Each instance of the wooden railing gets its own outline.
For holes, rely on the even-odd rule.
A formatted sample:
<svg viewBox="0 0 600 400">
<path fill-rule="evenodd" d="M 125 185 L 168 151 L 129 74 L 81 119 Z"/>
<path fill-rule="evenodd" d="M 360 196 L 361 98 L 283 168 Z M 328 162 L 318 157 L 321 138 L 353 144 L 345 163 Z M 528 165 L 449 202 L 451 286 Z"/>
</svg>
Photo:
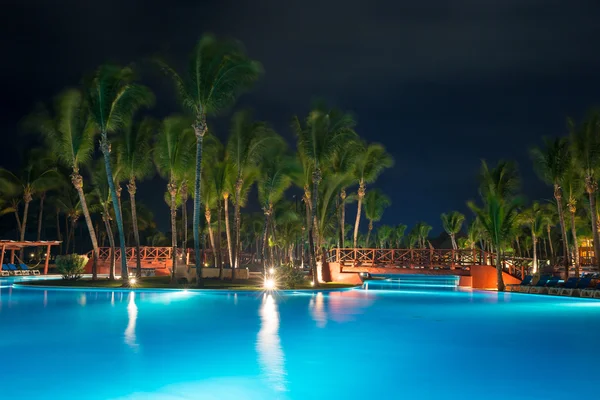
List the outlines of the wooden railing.
<svg viewBox="0 0 600 400">
<path fill-rule="evenodd" d="M 496 265 L 496 254 L 487 252 L 477 249 L 461 249 L 457 250 L 449 249 L 374 249 L 352 248 L 341 248 L 329 250 L 327 261 L 338 263 L 342 266 L 367 267 L 396 267 L 442 269 L 467 269 L 474 265 Z M 507 256 L 502 258 L 503 268 L 513 276 L 524 276 L 532 266 L 533 259 Z M 540 264 L 546 262 L 540 259 Z"/>
<path fill-rule="evenodd" d="M 140 253 L 142 265 L 146 265 L 159 266 L 157 265 L 171 266 L 172 260 L 172 247 L 153 247 L 141 246 Z M 186 249 L 178 248 L 177 253 L 178 263 L 195 264 L 194 249 Z M 101 247 L 99 250 L 99 261 L 104 262 L 110 261 L 112 251 L 110 247 Z M 136 261 L 136 247 L 126 247 L 126 256 L 128 265 L 134 265 Z M 206 250 L 201 252 L 202 262 L 209 265 L 213 264 L 214 256 L 212 250 Z M 246 253 L 241 253 L 240 258 L 240 265 L 245 266 L 251 263 L 253 259 L 252 254 Z M 221 257 L 224 263 L 229 264 L 228 250 L 222 250 Z M 120 248 L 114 248 L 117 263 L 121 261 L 121 252 Z M 91 259 L 93 252 L 91 251 L 86 255 Z"/>
</svg>

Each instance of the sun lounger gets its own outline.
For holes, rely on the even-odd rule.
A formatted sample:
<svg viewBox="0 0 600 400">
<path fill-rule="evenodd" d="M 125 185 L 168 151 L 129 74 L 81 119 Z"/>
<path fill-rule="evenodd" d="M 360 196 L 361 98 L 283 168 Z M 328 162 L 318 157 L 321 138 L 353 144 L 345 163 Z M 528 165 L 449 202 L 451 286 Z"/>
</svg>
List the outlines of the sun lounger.
<svg viewBox="0 0 600 400">
<path fill-rule="evenodd" d="M 585 298 L 600 298 L 600 283 L 599 283 L 593 288 L 589 288 L 581 289 L 580 292 L 580 297 Z"/>
<path fill-rule="evenodd" d="M 567 289 L 574 289 L 576 286 L 579 279 L 579 278 L 575 277 L 571 277 L 565 282 L 561 285 L 558 285 L 554 287 L 549 288 L 548 293 L 548 294 L 553 295 L 560 295 L 561 291 L 566 288 Z"/>
<path fill-rule="evenodd" d="M 10 276 L 11 274 L 9 269 L 7 265 L 6 264 L 2 264 L 2 267 L 0 271 L 0 276 Z"/>
<path fill-rule="evenodd" d="M 583 277 L 578 281 L 574 288 L 564 288 L 560 291 L 560 295 L 565 296 L 571 296 L 576 294 L 580 291 L 587 288 L 590 284 L 592 279 L 591 277 Z"/>
<path fill-rule="evenodd" d="M 560 277 L 552 277 L 547 281 L 545 285 L 537 285 L 531 288 L 529 292 L 529 293 L 538 294 L 543 294 L 548 292 L 549 288 L 554 287 L 558 285 L 560 281 Z"/>
<path fill-rule="evenodd" d="M 18 265 L 20 267 L 22 271 L 28 271 L 29 275 L 40 275 L 40 274 L 39 270 L 35 269 L 30 269 L 26 264 L 22 263 Z"/>
<path fill-rule="evenodd" d="M 21 275 L 30 275 L 30 271 L 31 272 L 27 267 L 24 269 L 22 268 L 24 267 L 20 266 L 25 264 L 18 264 L 20 265 L 13 264 L 9 264 L 9 266 L 14 265 L 15 269 L 21 272 Z"/>
<path fill-rule="evenodd" d="M 544 275 L 539 278 L 539 279 L 534 285 L 522 286 L 519 287 L 519 291 L 522 293 L 530 293 L 534 288 L 539 287 L 544 287 L 547 283 L 551 276 Z"/>
<path fill-rule="evenodd" d="M 13 264 L 5 264 L 7 265 L 10 272 L 14 275 L 23 275 L 22 271 L 21 271 Z"/>
<path fill-rule="evenodd" d="M 521 283 L 517 284 L 510 284 L 506 285 L 506 289 L 510 291 L 520 291 L 521 287 L 529 287 L 533 278 L 532 275 L 527 275 L 522 281 Z"/>
</svg>

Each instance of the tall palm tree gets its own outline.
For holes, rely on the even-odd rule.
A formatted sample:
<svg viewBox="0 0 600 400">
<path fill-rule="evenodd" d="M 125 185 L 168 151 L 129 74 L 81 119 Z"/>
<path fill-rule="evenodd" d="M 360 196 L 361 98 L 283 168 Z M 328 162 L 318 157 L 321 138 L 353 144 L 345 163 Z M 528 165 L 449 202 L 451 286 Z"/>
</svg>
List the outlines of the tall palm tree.
<svg viewBox="0 0 600 400">
<path fill-rule="evenodd" d="M 137 181 L 150 177 L 154 172 L 154 167 L 152 163 L 151 148 L 150 141 L 156 129 L 156 125 L 154 121 L 149 118 L 145 118 L 140 121 L 130 122 L 123 129 L 117 143 L 117 150 L 118 164 L 121 165 L 122 173 L 128 180 L 127 188 L 130 196 L 131 214 L 133 232 L 135 241 L 136 253 L 136 276 L 141 278 L 141 267 L 140 240 L 137 214 L 136 201 Z"/>
<path fill-rule="evenodd" d="M 393 238 L 394 246 L 398 249 L 402 248 L 402 245 L 405 234 L 406 233 L 407 225 L 403 224 L 398 224 L 394 229 L 393 234 Z"/>
<path fill-rule="evenodd" d="M 91 200 L 89 208 L 90 212 L 99 211 L 101 216 L 109 243 L 110 249 L 109 279 L 114 281 L 116 270 L 116 248 L 113 230 L 111 224 L 112 218 L 110 210 L 112 200 L 104 162 L 99 159 L 93 166 L 91 173 L 91 177 L 93 188 Z M 121 258 L 126 258 L 125 253 L 121 253 Z"/>
<path fill-rule="evenodd" d="M 498 291 L 504 291 L 505 287 L 503 279 L 502 270 L 501 253 L 505 247 L 511 240 L 516 222 L 518 202 L 516 198 L 507 200 L 502 197 L 498 191 L 486 191 L 483 200 L 484 204 L 483 207 L 479 207 L 473 202 L 468 203 L 469 207 L 473 210 L 480 222 L 483 229 L 487 234 L 497 254 L 495 258 L 497 274 L 497 285 Z"/>
<path fill-rule="evenodd" d="M 598 221 L 596 217 L 597 213 L 596 196 L 598 189 L 598 180 L 600 177 L 600 111 L 593 111 L 586 119 L 579 128 L 571 120 L 569 124 L 571 128 L 572 148 L 575 163 L 583 177 L 585 184 L 585 190 L 588 195 L 590 210 L 593 243 L 596 256 L 597 267 L 600 268 L 600 238 L 598 232 Z"/>
<path fill-rule="evenodd" d="M 341 146 L 334 154 L 331 161 L 331 169 L 334 174 L 351 176 L 354 172 L 356 159 L 363 147 L 361 142 L 358 140 L 349 140 Z M 345 234 L 346 230 L 345 219 L 345 208 L 348 197 L 346 190 L 347 190 L 347 185 L 341 188 L 339 195 L 339 232 L 338 247 L 345 247 Z"/>
<path fill-rule="evenodd" d="M 557 215 L 557 208 L 555 204 L 547 203 L 542 206 L 543 210 L 542 217 L 544 225 L 546 230 L 547 236 L 547 240 L 549 245 L 550 251 L 550 255 L 549 259 L 554 261 L 555 254 L 554 249 L 551 231 L 552 227 L 556 225 Z"/>
<path fill-rule="evenodd" d="M 243 91 L 250 89 L 262 72 L 261 64 L 251 59 L 246 55 L 241 43 L 231 40 L 219 40 L 211 35 L 204 35 L 198 42 L 190 57 L 189 74 L 184 76 L 179 74 L 165 63 L 159 61 L 160 66 L 172 78 L 183 107 L 193 113 L 194 119 L 193 126 L 196 138 L 196 143 L 193 226 L 195 255 L 200 254 L 200 216 L 202 149 L 203 140 L 207 131 L 206 118 L 219 113 L 232 106 Z M 200 256 L 196 256 L 196 270 L 198 287 L 202 284 Z"/>
<path fill-rule="evenodd" d="M 566 227 L 563 209 L 561 182 L 571 166 L 571 153 L 567 139 L 563 138 L 555 139 L 544 139 L 544 148 L 532 148 L 531 153 L 535 170 L 540 178 L 546 183 L 553 186 L 557 209 L 560 223 L 565 266 L 568 270 L 570 264 L 569 259 L 568 240 L 566 232 Z"/>
<path fill-rule="evenodd" d="M 574 167 L 569 170 L 562 179 L 561 184 L 563 192 L 566 197 L 566 206 L 570 216 L 571 233 L 573 244 L 573 261 L 575 268 L 576 276 L 579 276 L 580 266 L 579 253 L 577 235 L 576 215 L 577 209 L 577 202 L 582 198 L 585 187 L 585 182 L 582 176 L 581 177 L 582 170 Z M 568 269 L 566 272 L 568 277 Z"/>
<path fill-rule="evenodd" d="M 443 213 L 441 216 L 443 227 L 447 234 L 450 236 L 452 244 L 454 250 L 458 249 L 456 238 L 456 234 L 459 233 L 462 228 L 463 223 L 466 217 L 461 213 L 457 211 L 453 211 L 448 214 Z"/>
<path fill-rule="evenodd" d="M 102 65 L 86 82 L 85 93 L 92 123 L 100 133 L 100 148 L 102 152 L 115 215 L 116 222 L 119 234 L 121 253 L 121 274 L 124 286 L 128 286 L 129 282 L 125 243 L 125 236 L 115 183 L 112 178 L 113 174 L 111 162 L 111 145 L 108 134 L 116 132 L 124 126 L 136 110 L 142 107 L 150 106 L 154 101 L 154 97 L 148 88 L 135 82 L 132 68 L 112 65 Z"/>
<path fill-rule="evenodd" d="M 234 261 L 232 263 L 232 279 L 235 279 L 235 268 L 238 268 L 239 263 L 240 245 L 240 229 L 241 225 L 240 200 L 242 190 L 244 183 L 244 175 L 248 169 L 255 168 L 258 162 L 261 158 L 267 147 L 268 142 L 276 137 L 273 131 L 263 122 L 257 122 L 253 120 L 250 112 L 246 111 L 241 111 L 233 115 L 229 139 L 227 145 L 227 156 L 235 171 L 235 195 L 234 199 L 235 245 Z"/>
<path fill-rule="evenodd" d="M 383 145 L 377 144 L 370 144 L 362 143 L 360 148 L 357 153 L 358 154 L 355 160 L 355 168 L 354 172 L 355 178 L 359 186 L 358 191 L 358 197 L 357 214 L 354 229 L 354 236 L 353 245 L 356 246 L 361 215 L 362 204 L 365 198 L 366 192 L 366 184 L 374 182 L 384 169 L 389 168 L 393 165 L 393 158 L 388 154 Z"/>
<path fill-rule="evenodd" d="M 377 222 L 380 221 L 386 208 L 391 204 L 391 200 L 384 194 L 378 189 L 373 190 L 368 192 L 364 198 L 365 214 L 366 217 L 369 221 L 367 237 L 366 238 L 367 246 L 369 246 L 371 233 L 373 229 L 373 222 Z"/>
<path fill-rule="evenodd" d="M 418 222 L 415 226 L 414 230 L 415 229 L 418 235 L 419 245 L 420 243 L 420 248 L 425 249 L 427 244 L 429 234 L 432 229 L 432 227 L 428 224 L 424 222 Z"/>
<path fill-rule="evenodd" d="M 535 274 L 538 270 L 538 265 L 537 244 L 540 236 L 542 235 L 544 227 L 543 212 L 543 208 L 538 202 L 534 202 L 531 207 L 522 211 L 518 216 L 517 221 L 529 228 L 531 235 L 531 239 L 533 251 L 533 271 Z"/>
<path fill-rule="evenodd" d="M 177 265 L 177 231 L 176 226 L 177 204 L 177 196 L 182 179 L 186 174 L 186 169 L 188 169 L 193 159 L 192 151 L 195 139 L 190 119 L 177 115 L 173 115 L 164 119 L 158 130 L 158 134 L 153 153 L 154 157 L 154 162 L 160 175 L 168 180 L 167 188 L 170 198 L 171 222 L 171 230 L 172 236 L 171 240 L 173 265 L 171 273 L 171 281 L 175 281 Z M 200 253 L 196 252 L 196 259 L 200 259 Z"/>
<path fill-rule="evenodd" d="M 282 199 L 285 191 L 291 186 L 294 174 L 298 172 L 299 167 L 296 161 L 293 157 L 287 155 L 283 146 L 274 146 L 270 150 L 264 157 L 261 163 L 261 172 L 258 181 L 258 191 L 259 201 L 264 213 L 264 224 L 262 236 L 262 243 L 261 256 L 264 272 L 266 277 L 267 267 L 266 256 L 265 252 L 266 248 L 269 228 L 275 204 Z M 313 281 L 317 285 L 315 269 L 313 272 Z"/>
<path fill-rule="evenodd" d="M 313 271 L 317 268 L 315 245 L 316 239 L 314 235 L 317 229 L 319 216 L 317 210 L 319 190 L 319 185 L 322 179 L 322 169 L 328 165 L 336 151 L 348 141 L 356 137 L 354 130 L 355 122 L 351 115 L 334 109 L 328 109 L 320 105 L 311 111 L 304 124 L 301 124 L 296 116 L 293 120 L 292 125 L 298 139 L 298 148 L 301 155 L 312 171 L 312 182 L 311 205 L 308 209 L 309 218 L 308 227 L 309 251 Z M 313 279 L 315 286 L 319 283 L 317 279 Z"/>
</svg>

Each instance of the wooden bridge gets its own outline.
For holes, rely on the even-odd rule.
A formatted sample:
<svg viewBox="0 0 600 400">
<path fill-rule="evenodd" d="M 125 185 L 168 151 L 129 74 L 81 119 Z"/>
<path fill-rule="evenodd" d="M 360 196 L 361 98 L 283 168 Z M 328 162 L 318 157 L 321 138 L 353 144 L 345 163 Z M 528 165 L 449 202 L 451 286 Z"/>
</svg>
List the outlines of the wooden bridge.
<svg viewBox="0 0 600 400">
<path fill-rule="evenodd" d="M 150 268 L 155 269 L 158 275 L 167 275 L 172 265 L 172 247 L 156 247 L 140 246 L 140 255 L 142 268 Z M 110 265 L 112 250 L 110 247 L 99 247 L 98 269 L 98 273 L 108 273 L 107 269 Z M 178 265 L 195 265 L 195 253 L 193 249 L 187 249 L 177 248 L 177 255 Z M 127 264 L 131 269 L 136 266 L 136 247 L 126 247 L 126 254 Z M 201 252 L 202 264 L 206 266 L 214 264 L 214 254 L 212 250 L 205 250 Z M 253 261 L 254 257 L 252 254 L 242 252 L 240 256 L 240 266 L 245 267 Z M 114 251 L 116 262 L 117 275 L 120 273 L 121 251 L 118 246 Z M 221 259 L 225 265 L 230 265 L 229 258 L 227 250 L 222 250 Z M 86 268 L 86 272 L 90 273 L 92 264 L 93 250 L 87 253 L 89 260 Z"/>
<path fill-rule="evenodd" d="M 339 264 L 341 272 L 367 272 L 371 269 L 386 270 L 390 273 L 396 273 L 398 268 L 409 269 L 438 271 L 441 275 L 450 272 L 457 275 L 469 275 L 469 273 L 459 271 L 468 271 L 474 266 L 496 266 L 496 254 L 477 249 L 382 249 L 342 248 L 332 250 L 328 253 L 327 262 Z M 505 272 L 519 279 L 527 274 L 532 266 L 533 259 L 507 256 L 501 260 Z M 540 265 L 547 261 L 538 260 Z"/>
</svg>

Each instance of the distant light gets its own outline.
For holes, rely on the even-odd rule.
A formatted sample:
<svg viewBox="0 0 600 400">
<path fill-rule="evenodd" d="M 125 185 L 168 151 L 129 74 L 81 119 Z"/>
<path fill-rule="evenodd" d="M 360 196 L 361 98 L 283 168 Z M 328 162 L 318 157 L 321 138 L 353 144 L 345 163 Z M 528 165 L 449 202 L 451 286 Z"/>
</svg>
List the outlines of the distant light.
<svg viewBox="0 0 600 400">
<path fill-rule="evenodd" d="M 204 263 L 204 267 L 207 267 L 209 265 L 206 263 Z"/>
<path fill-rule="evenodd" d="M 32 253 L 31 252 L 30 257 L 34 257 L 34 253 Z"/>
<path fill-rule="evenodd" d="M 129 279 L 131 285 L 132 284 L 136 284 L 137 280 L 135 277 L 133 277 Z"/>
<path fill-rule="evenodd" d="M 274 274 L 275 270 L 272 266 L 269 270 L 269 272 L 271 275 Z"/>
<path fill-rule="evenodd" d="M 272 279 L 265 279 L 264 284 L 264 288 L 267 290 L 274 290 L 275 288 L 275 281 Z"/>
<path fill-rule="evenodd" d="M 48 256 L 47 255 L 47 253 L 44 253 L 44 257 Z"/>
<path fill-rule="evenodd" d="M 310 285 L 311 283 L 311 286 L 313 286 L 315 285 L 314 281 L 311 281 Z"/>
</svg>

